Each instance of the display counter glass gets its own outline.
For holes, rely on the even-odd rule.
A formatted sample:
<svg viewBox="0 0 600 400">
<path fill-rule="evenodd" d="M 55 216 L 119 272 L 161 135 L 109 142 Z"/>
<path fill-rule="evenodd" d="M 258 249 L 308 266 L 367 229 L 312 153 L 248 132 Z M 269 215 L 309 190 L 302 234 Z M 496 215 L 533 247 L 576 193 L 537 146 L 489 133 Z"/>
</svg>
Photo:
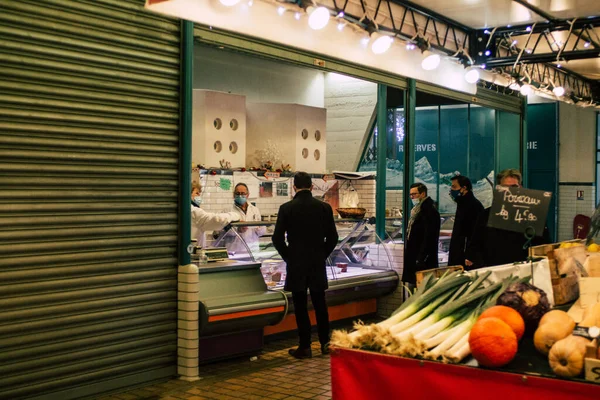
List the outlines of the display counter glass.
<svg viewBox="0 0 600 400">
<path fill-rule="evenodd" d="M 338 244 L 327 260 L 327 273 L 330 283 L 341 282 L 356 282 L 373 278 L 392 272 L 392 257 L 390 249 L 390 241 L 385 242 L 375 234 L 375 225 L 370 223 L 368 219 L 336 219 L 335 222 L 339 237 Z M 275 226 L 275 222 L 268 222 L 241 222 L 233 223 L 229 229 L 220 233 L 214 244 L 218 247 L 226 247 L 229 254 L 229 258 L 233 260 L 260 262 L 263 276 L 269 288 L 283 288 L 286 277 L 285 263 L 281 258 L 272 243 L 271 237 Z M 395 224 L 391 219 L 385 223 L 392 229 L 401 233 L 401 224 Z"/>
</svg>

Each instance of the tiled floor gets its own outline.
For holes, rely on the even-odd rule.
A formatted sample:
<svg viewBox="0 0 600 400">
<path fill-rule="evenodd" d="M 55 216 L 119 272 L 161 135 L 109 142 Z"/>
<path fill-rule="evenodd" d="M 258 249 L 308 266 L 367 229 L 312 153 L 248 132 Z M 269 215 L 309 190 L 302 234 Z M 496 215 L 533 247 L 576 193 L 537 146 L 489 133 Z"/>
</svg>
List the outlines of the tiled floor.
<svg viewBox="0 0 600 400">
<path fill-rule="evenodd" d="M 211 364 L 201 367 L 201 379 L 194 382 L 175 380 L 99 398 L 103 400 L 162 400 L 245 399 L 331 399 L 331 388 L 329 356 L 321 355 L 318 341 L 315 335 L 313 339 L 313 359 L 297 360 L 288 355 L 288 349 L 296 346 L 298 338 L 283 339 L 267 343 L 262 353 L 255 362 L 246 357 Z"/>
</svg>

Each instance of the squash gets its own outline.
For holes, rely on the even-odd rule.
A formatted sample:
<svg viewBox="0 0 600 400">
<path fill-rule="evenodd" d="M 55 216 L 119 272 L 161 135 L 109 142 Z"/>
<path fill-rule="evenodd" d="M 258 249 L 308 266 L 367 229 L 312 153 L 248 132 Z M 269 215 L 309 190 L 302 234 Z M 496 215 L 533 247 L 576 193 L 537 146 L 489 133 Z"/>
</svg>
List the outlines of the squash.
<svg viewBox="0 0 600 400">
<path fill-rule="evenodd" d="M 556 323 L 563 324 L 569 327 L 571 332 L 575 326 L 575 322 L 569 314 L 564 311 L 558 310 L 551 310 L 543 315 L 543 316 L 539 323 L 540 327 L 547 323 Z"/>
<path fill-rule="evenodd" d="M 493 317 L 478 319 L 471 330 L 469 336 L 469 344 L 473 357 L 478 361 L 479 365 L 490 367 L 500 367 L 509 363 L 516 356 L 518 345 L 517 337 L 509 325 L 500 319 Z"/>
<path fill-rule="evenodd" d="M 556 342 L 569 336 L 573 331 L 575 323 L 573 321 L 572 325 L 551 321 L 553 322 L 548 322 L 539 326 L 534 335 L 534 343 L 536 350 L 542 354 L 547 355 L 552 347 Z"/>
<path fill-rule="evenodd" d="M 553 371 L 558 375 L 564 377 L 574 377 L 580 375 L 584 367 L 584 359 L 586 350 L 586 346 L 589 342 L 589 340 L 579 336 L 570 335 L 565 338 L 558 341 L 553 345 L 549 352 L 549 364 Z"/>
<path fill-rule="evenodd" d="M 525 324 L 523 319 L 519 313 L 512 308 L 505 306 L 500 305 L 496 305 L 489 308 L 482 313 L 479 318 L 480 319 L 492 317 L 499 318 L 511 327 L 516 336 L 518 341 L 521 339 L 525 331 Z"/>
<path fill-rule="evenodd" d="M 566 312 L 558 310 L 551 310 L 545 314 L 540 321 L 539 325 L 534 335 L 534 344 L 536 349 L 543 354 L 547 356 L 554 343 L 569 336 L 573 331 L 575 327 L 575 322 Z"/>
<path fill-rule="evenodd" d="M 584 310 L 583 320 L 579 324 L 579 326 L 588 327 L 596 326 L 600 327 L 600 302 L 598 302 L 589 307 Z"/>
</svg>

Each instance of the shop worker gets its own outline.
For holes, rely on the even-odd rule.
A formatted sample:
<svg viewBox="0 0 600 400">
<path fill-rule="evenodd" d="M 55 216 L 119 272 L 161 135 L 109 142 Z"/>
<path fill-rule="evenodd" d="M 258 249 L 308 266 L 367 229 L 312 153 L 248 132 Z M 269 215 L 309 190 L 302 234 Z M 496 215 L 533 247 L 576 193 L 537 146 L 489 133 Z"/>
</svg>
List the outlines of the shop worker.
<svg viewBox="0 0 600 400">
<path fill-rule="evenodd" d="M 508 264 L 526 260 L 528 256 L 528 249 L 524 248 L 527 241 L 523 233 L 493 228 L 487 226 L 491 207 L 481 212 L 474 227 L 473 234 L 467 250 L 465 263 L 467 268 L 471 269 L 489 266 Z M 515 169 L 507 169 L 502 171 L 497 175 L 496 180 L 498 185 L 510 187 L 521 187 L 522 183 L 522 176 L 519 170 Z M 548 229 L 545 227 L 542 237 L 536 236 L 529 245 L 534 246 L 548 243 L 550 242 Z"/>
<path fill-rule="evenodd" d="M 331 206 L 312 197 L 312 179 L 306 172 L 297 172 L 294 177 L 293 187 L 296 194 L 292 200 L 280 206 L 272 240 L 275 247 L 286 263 L 287 275 L 284 290 L 291 291 L 299 337 L 299 347 L 288 351 L 290 355 L 299 359 L 312 357 L 311 344 L 311 327 L 307 304 L 307 290 L 310 290 L 311 300 L 315 311 L 322 354 L 328 354 L 330 337 L 328 312 L 325 297 L 325 291 L 328 287 L 326 268 L 326 260 L 337 244 L 338 236 Z"/>
<path fill-rule="evenodd" d="M 422 183 L 415 183 L 410 186 L 409 196 L 413 204 L 406 232 L 404 267 L 402 279 L 403 282 L 414 285 L 416 282 L 416 272 L 422 270 L 430 269 L 438 267 L 438 246 L 440 226 L 441 221 L 439 213 L 435 207 L 433 200 L 428 196 L 427 187 Z"/>
<path fill-rule="evenodd" d="M 250 193 L 248 187 L 245 183 L 240 182 L 235 185 L 233 195 L 234 204 L 231 209 L 225 210 L 236 213 L 239 217 L 239 221 L 250 222 L 261 222 L 261 214 L 258 208 L 250 203 L 248 200 Z M 238 227 L 237 230 L 240 235 L 252 251 L 258 251 L 259 238 L 266 233 L 266 226 L 259 226 L 257 227 Z M 243 251 L 247 252 L 243 244 L 235 241 L 231 246 L 228 246 L 228 250 L 238 252 Z"/>
<path fill-rule="evenodd" d="M 192 231 L 197 240 L 197 246 L 205 247 L 205 231 L 220 230 L 232 222 L 240 220 L 240 216 L 236 212 L 218 213 L 213 213 L 205 211 L 201 208 L 202 200 L 202 187 L 200 183 L 194 181 L 192 184 L 192 190 L 191 194 L 192 198 L 191 205 L 191 209 Z"/>
<path fill-rule="evenodd" d="M 465 266 L 465 253 L 470 241 L 478 216 L 484 209 L 480 201 L 474 196 L 472 189 L 472 183 L 468 177 L 458 175 L 451 178 L 451 186 L 450 195 L 457 205 L 450 243 L 448 265 L 453 266 L 458 265 Z"/>
</svg>

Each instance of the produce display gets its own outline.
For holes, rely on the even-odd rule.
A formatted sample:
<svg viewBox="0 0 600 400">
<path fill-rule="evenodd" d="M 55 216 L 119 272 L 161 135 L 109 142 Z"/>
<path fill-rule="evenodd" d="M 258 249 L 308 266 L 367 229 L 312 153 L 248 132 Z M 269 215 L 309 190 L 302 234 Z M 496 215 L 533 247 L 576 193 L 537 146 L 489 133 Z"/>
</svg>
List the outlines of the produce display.
<svg viewBox="0 0 600 400">
<path fill-rule="evenodd" d="M 483 312 L 495 305 L 498 298 L 514 283 L 524 283 L 517 278 L 509 278 L 505 282 L 483 285 L 491 272 L 473 276 L 458 272 L 453 272 L 436 279 L 431 273 L 425 277 L 414 294 L 397 309 L 390 318 L 377 324 L 365 325 L 357 322 L 354 332 L 334 331 L 332 337 L 332 346 L 362 349 L 391 354 L 457 363 L 461 361 L 471 353 L 469 334 Z M 517 341 L 517 336 L 509 325 L 499 319 L 501 323 L 507 327 Z M 488 340 L 483 335 L 478 339 Z"/>
<path fill-rule="evenodd" d="M 582 377 L 589 357 L 600 363 L 600 349 L 597 344 L 600 339 L 600 302 L 587 307 L 582 320 L 577 324 L 567 312 L 557 309 L 552 309 L 546 293 L 528 282 L 528 278 L 509 277 L 500 282 L 489 282 L 490 270 L 480 274 L 472 274 L 457 271 L 446 273 L 438 278 L 431 274 L 426 275 L 413 294 L 387 319 L 376 324 L 355 323 L 353 332 L 333 331 L 331 342 L 333 346 L 379 352 L 386 354 L 452 363 L 461 363 L 472 356 L 479 366 L 491 368 L 504 368 L 519 354 L 519 349 L 522 344 L 528 356 L 536 358 L 538 366 L 542 361 L 542 357 L 547 358 L 546 374 L 550 373 L 548 366 L 555 375 L 568 378 Z M 541 354 L 535 356 L 535 350 Z M 519 362 L 525 356 L 520 355 Z"/>
</svg>

